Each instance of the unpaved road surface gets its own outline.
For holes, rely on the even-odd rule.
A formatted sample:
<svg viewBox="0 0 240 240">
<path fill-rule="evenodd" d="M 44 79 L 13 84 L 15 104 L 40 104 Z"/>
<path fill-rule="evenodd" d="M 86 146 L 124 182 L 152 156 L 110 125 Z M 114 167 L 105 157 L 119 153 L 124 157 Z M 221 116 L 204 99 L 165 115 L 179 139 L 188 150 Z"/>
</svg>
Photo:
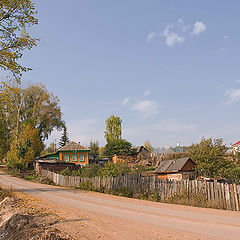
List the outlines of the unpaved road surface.
<svg viewBox="0 0 240 240">
<path fill-rule="evenodd" d="M 10 186 L 18 191 L 24 192 L 40 199 L 44 201 L 46 205 L 53 205 L 66 220 L 60 227 L 71 234 L 77 239 L 105 239 L 118 240 L 122 239 L 126 240 L 137 239 L 157 239 L 168 240 L 193 239 L 198 240 L 223 239 L 240 240 L 240 214 L 236 212 L 210 209 L 206 209 L 160 203 L 119 197 L 97 193 L 73 190 L 54 186 L 34 183 L 6 175 L 0 171 L 0 185 Z"/>
</svg>

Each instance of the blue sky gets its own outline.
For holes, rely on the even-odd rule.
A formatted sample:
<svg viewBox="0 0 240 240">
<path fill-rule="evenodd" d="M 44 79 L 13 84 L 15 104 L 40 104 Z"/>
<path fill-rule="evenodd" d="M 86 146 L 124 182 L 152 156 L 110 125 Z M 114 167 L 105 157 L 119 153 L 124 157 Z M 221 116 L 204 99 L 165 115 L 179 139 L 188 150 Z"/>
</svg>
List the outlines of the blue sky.
<svg viewBox="0 0 240 240">
<path fill-rule="evenodd" d="M 135 145 L 143 144 L 148 139 L 155 146 L 175 146 L 177 142 L 186 145 L 197 142 L 203 137 L 222 137 L 226 144 L 239 140 L 240 70 L 240 33 L 239 29 L 240 15 L 240 1 L 188 1 L 134 0 L 130 1 L 90 0 L 81 1 L 77 0 L 66 1 L 60 0 L 43 1 L 37 0 L 36 4 L 39 12 L 39 24 L 32 32 L 41 39 L 38 46 L 24 56 L 23 63 L 32 67 L 34 71 L 24 74 L 23 82 L 43 82 L 49 90 L 59 97 L 63 113 L 63 117 L 67 124 L 71 140 L 78 141 L 86 145 L 90 139 L 99 140 L 103 146 L 104 142 L 105 119 L 112 114 L 120 116 L 123 121 L 123 137 L 130 141 Z M 54 132 L 48 142 L 59 138 L 60 134 Z"/>
</svg>

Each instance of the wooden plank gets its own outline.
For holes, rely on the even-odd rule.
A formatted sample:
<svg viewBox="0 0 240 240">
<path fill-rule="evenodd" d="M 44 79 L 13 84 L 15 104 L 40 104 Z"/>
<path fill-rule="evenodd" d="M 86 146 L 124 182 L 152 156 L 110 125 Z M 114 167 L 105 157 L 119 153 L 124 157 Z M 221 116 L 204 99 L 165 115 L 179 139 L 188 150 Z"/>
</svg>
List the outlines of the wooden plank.
<svg viewBox="0 0 240 240">
<path fill-rule="evenodd" d="M 230 209 L 230 199 L 229 186 L 226 182 L 225 184 L 225 196 L 226 206 L 229 211 Z"/>
<path fill-rule="evenodd" d="M 235 201 L 236 211 L 239 211 L 239 201 L 237 191 L 237 187 L 235 182 L 233 185 L 234 189 L 234 193 Z"/>
</svg>

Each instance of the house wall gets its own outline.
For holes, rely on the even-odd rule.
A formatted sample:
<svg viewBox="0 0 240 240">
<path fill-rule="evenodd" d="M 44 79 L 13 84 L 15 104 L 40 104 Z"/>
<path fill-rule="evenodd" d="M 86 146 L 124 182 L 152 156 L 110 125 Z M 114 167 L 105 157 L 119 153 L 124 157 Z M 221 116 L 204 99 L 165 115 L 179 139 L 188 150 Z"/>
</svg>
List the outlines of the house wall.
<svg viewBox="0 0 240 240">
<path fill-rule="evenodd" d="M 112 158 L 112 160 L 114 164 L 119 163 L 134 164 L 136 162 L 137 158 L 136 156 L 132 156 L 118 155 L 114 155 Z"/>
<path fill-rule="evenodd" d="M 181 170 L 184 171 L 194 170 L 195 164 L 190 160 L 188 160 Z"/>
<path fill-rule="evenodd" d="M 182 171 L 184 172 L 173 173 L 169 173 L 159 174 L 158 177 L 159 179 L 168 180 L 185 180 L 194 178 L 195 174 L 195 172 L 194 171 L 190 171 L 186 172 Z"/>
<path fill-rule="evenodd" d="M 55 172 L 59 172 L 67 168 L 69 168 L 70 171 L 77 170 L 80 168 L 80 164 L 78 167 L 76 164 L 68 163 L 63 163 L 65 162 L 59 163 L 46 163 L 40 162 L 42 163 L 36 162 L 35 167 L 36 172 L 40 175 L 42 174 L 42 170 L 47 170 Z"/>
<path fill-rule="evenodd" d="M 83 165 L 88 165 L 89 163 L 89 152 L 59 152 L 59 160 L 63 162 L 65 162 L 64 160 L 65 159 L 65 155 L 69 155 L 69 162 L 66 162 L 67 163 L 71 163 Z M 77 161 L 72 161 L 72 155 L 75 154 L 77 155 Z M 80 161 L 80 155 L 83 154 L 84 156 L 84 161 Z"/>
<path fill-rule="evenodd" d="M 233 146 L 233 153 L 236 154 L 238 153 L 236 152 L 240 152 L 240 145 L 237 145 Z"/>
</svg>

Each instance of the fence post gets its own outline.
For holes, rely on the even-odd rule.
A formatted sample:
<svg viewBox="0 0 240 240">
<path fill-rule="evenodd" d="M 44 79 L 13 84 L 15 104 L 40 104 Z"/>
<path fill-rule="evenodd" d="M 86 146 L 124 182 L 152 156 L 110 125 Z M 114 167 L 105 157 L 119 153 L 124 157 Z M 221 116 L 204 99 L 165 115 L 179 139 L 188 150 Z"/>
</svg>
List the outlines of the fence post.
<svg viewBox="0 0 240 240">
<path fill-rule="evenodd" d="M 234 183 L 233 188 L 234 186 L 234 191 L 236 206 L 236 211 L 239 211 L 239 202 L 238 198 L 237 191 L 236 183 Z"/>
</svg>

